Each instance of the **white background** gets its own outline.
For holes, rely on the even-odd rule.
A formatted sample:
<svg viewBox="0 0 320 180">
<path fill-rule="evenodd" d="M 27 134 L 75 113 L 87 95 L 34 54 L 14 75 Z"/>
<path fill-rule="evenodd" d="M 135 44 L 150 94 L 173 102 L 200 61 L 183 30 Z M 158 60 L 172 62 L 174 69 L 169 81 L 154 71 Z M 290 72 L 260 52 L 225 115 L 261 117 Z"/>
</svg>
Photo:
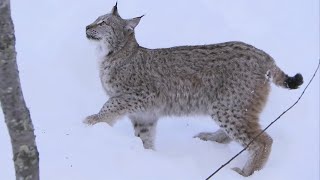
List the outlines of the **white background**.
<svg viewBox="0 0 320 180">
<path fill-rule="evenodd" d="M 215 131 L 218 127 L 207 117 L 169 117 L 160 120 L 157 130 L 156 151 L 144 150 L 141 141 L 133 135 L 131 124 L 126 117 L 112 128 L 103 123 L 89 128 L 81 123 L 86 116 L 98 111 L 107 99 L 101 87 L 98 72 L 95 48 L 85 37 L 85 27 L 99 16 L 110 11 L 115 2 L 103 0 L 34 0 L 24 1 L 12 0 L 12 14 L 15 26 L 17 42 L 18 62 L 25 99 L 30 110 L 36 131 L 38 148 L 40 153 L 41 179 L 46 180 L 157 180 L 196 180 L 204 179 L 242 148 L 236 143 L 225 145 L 193 139 L 192 136 L 202 131 Z M 272 56 L 283 70 L 290 75 L 300 72 L 308 82 L 319 60 L 319 0 L 273 0 L 263 1 L 237 0 L 206 0 L 190 1 L 186 0 L 138 1 L 122 0 L 117 3 L 122 18 L 130 18 L 146 14 L 136 29 L 136 37 L 141 46 L 155 48 L 183 45 L 209 44 L 228 41 L 243 41 L 264 50 Z M 229 168 L 236 166 L 242 167 L 246 160 L 247 154 L 243 154 L 220 172 L 212 179 L 233 180 L 241 179 L 260 180 L 302 180 L 319 180 L 319 72 L 314 81 L 298 105 L 281 118 L 268 132 L 274 139 L 273 149 L 269 160 L 264 169 L 247 178 L 243 178 Z M 273 86 L 267 105 L 261 116 L 261 123 L 264 127 L 295 101 L 306 84 L 299 89 L 290 91 Z M 0 180 L 14 180 L 11 146 L 2 114 L 0 120 Z"/>
</svg>

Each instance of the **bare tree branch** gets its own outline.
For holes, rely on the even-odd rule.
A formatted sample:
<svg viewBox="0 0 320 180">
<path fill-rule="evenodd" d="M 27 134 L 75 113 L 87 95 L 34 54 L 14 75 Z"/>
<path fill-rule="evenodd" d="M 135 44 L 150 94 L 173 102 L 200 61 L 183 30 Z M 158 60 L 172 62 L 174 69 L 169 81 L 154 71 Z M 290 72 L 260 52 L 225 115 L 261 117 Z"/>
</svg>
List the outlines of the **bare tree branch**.
<svg viewBox="0 0 320 180">
<path fill-rule="evenodd" d="M 29 111 L 25 103 L 22 92 L 20 82 L 16 60 L 15 41 L 14 26 L 11 17 L 10 4 L 10 0 L 0 0 L 0 100 L 9 134 L 11 139 L 16 178 L 18 180 L 39 180 L 39 155 L 35 141 L 34 130 Z"/>
</svg>

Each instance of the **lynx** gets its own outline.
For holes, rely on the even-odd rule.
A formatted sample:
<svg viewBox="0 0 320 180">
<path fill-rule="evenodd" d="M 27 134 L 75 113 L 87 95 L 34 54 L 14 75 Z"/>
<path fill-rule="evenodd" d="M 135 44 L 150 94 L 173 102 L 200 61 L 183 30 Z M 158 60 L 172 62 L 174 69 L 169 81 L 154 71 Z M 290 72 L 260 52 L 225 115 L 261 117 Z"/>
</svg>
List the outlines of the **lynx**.
<svg viewBox="0 0 320 180">
<path fill-rule="evenodd" d="M 158 49 L 150 49 L 139 46 L 135 37 L 135 28 L 143 16 L 130 19 L 122 19 L 118 12 L 116 4 L 110 13 L 100 16 L 91 24 L 86 27 L 86 35 L 88 39 L 98 42 L 102 48 L 106 50 L 100 62 L 100 76 L 102 85 L 109 98 L 98 113 L 87 117 L 84 122 L 91 125 L 101 122 L 105 122 L 112 126 L 120 118 L 127 115 L 131 120 L 137 137 L 140 137 L 146 149 L 154 149 L 154 144 L 156 125 L 159 118 L 165 116 L 200 115 L 209 115 L 220 128 L 215 132 L 203 132 L 194 136 L 206 141 L 214 141 L 220 143 L 228 143 L 232 140 L 245 147 L 261 130 L 259 123 L 259 115 L 265 105 L 270 89 L 270 82 L 287 89 L 296 89 L 304 82 L 301 73 L 289 78 L 275 63 L 272 57 L 263 51 L 242 42 L 228 42 L 210 45 L 194 46 L 186 46 Z M 270 153 L 273 140 L 266 132 L 259 137 L 248 148 L 249 157 L 243 168 L 233 168 L 233 170 L 244 176 L 249 176 L 258 170 L 262 169 L 267 160 Z"/>
</svg>

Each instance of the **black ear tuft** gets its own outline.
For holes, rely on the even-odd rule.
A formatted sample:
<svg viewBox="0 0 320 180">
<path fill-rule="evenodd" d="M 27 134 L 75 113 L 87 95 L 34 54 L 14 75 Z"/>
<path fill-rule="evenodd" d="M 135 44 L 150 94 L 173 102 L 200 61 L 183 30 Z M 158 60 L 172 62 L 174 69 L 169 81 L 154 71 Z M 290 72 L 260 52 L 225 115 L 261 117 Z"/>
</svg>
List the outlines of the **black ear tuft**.
<svg viewBox="0 0 320 180">
<path fill-rule="evenodd" d="M 143 16 L 133 18 L 131 19 L 127 19 L 126 22 L 126 28 L 130 30 L 133 30 L 139 23 L 141 19 L 144 15 L 141 15 Z"/>
<path fill-rule="evenodd" d="M 117 16 L 121 17 L 120 16 L 118 12 L 117 3 L 117 1 L 114 7 L 113 6 L 111 13 L 116 16 Z"/>
</svg>

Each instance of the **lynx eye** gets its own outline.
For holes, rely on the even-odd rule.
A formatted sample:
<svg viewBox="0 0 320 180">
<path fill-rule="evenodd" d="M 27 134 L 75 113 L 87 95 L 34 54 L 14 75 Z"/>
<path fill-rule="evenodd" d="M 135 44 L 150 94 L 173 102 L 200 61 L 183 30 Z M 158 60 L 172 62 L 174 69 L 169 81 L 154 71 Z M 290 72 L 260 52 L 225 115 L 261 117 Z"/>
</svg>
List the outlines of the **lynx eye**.
<svg viewBox="0 0 320 180">
<path fill-rule="evenodd" d="M 102 20 L 101 20 L 97 22 L 97 25 L 101 26 L 102 25 L 106 24 L 106 22 Z"/>
</svg>

